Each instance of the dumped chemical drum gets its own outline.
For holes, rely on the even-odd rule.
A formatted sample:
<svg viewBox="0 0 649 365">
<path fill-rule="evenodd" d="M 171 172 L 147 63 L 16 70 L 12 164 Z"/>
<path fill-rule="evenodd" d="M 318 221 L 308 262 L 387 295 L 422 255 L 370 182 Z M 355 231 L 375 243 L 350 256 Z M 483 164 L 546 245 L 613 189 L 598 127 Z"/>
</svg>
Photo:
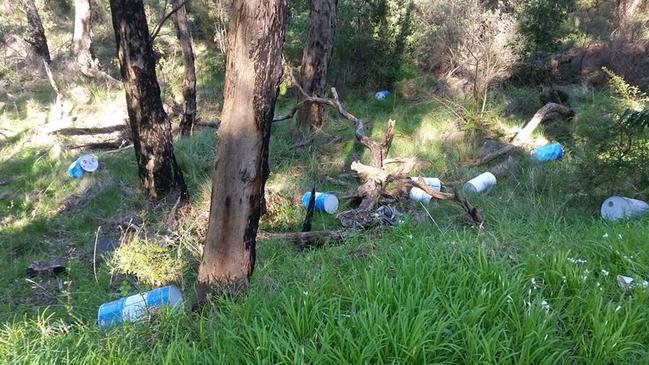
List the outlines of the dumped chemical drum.
<svg viewBox="0 0 649 365">
<path fill-rule="evenodd" d="M 623 219 L 635 218 L 649 213 L 649 204 L 643 201 L 624 197 L 615 196 L 609 198 L 604 201 L 601 207 L 601 218 L 611 221 L 617 221 Z"/>
<path fill-rule="evenodd" d="M 390 94 L 390 92 L 386 90 L 382 90 L 375 93 L 375 99 L 379 101 L 385 100 Z"/>
<path fill-rule="evenodd" d="M 151 313 L 165 306 L 177 308 L 181 306 L 183 301 L 182 292 L 175 286 L 165 286 L 167 287 L 157 288 L 145 293 L 141 293 L 114 301 L 102 304 L 98 311 L 98 324 L 101 329 L 105 330 L 122 323 L 127 322 L 135 322 L 144 319 Z"/>
<path fill-rule="evenodd" d="M 317 212 L 325 212 L 329 214 L 333 214 L 337 211 L 339 203 L 338 198 L 334 194 L 323 192 L 316 192 L 315 199 L 315 205 L 314 210 Z M 307 192 L 303 197 L 302 201 L 305 208 L 308 208 L 309 203 L 311 196 L 311 192 Z"/>
<path fill-rule="evenodd" d="M 78 179 L 84 176 L 85 173 L 87 172 L 91 173 L 97 170 L 99 165 L 97 158 L 91 154 L 84 154 L 72 163 L 68 168 L 67 172 L 69 177 Z"/>
<path fill-rule="evenodd" d="M 432 200 L 432 196 L 427 193 L 423 190 L 417 187 L 413 187 L 409 193 L 409 199 L 416 202 L 421 202 L 427 204 Z M 441 180 L 437 178 L 427 177 L 422 177 L 426 184 L 431 190 L 436 191 L 441 191 L 442 184 Z M 419 177 L 411 177 L 412 180 L 416 182 L 419 180 Z"/>
<path fill-rule="evenodd" d="M 422 177 L 428 187 L 435 191 L 441 191 L 442 184 L 441 180 L 437 178 L 427 177 Z M 417 181 L 418 181 L 419 177 L 411 177 L 412 180 Z"/>
<path fill-rule="evenodd" d="M 427 193 L 423 190 L 417 187 L 414 187 L 410 190 L 409 195 L 409 199 L 416 202 L 421 202 L 425 204 L 428 204 L 432 198 L 432 196 Z"/>
<path fill-rule="evenodd" d="M 553 160 L 562 158 L 564 154 L 564 149 L 560 143 L 553 143 L 548 145 L 537 148 L 531 151 L 531 156 L 535 161 L 540 162 L 547 162 Z"/>
<path fill-rule="evenodd" d="M 478 176 L 465 183 L 464 187 L 464 191 L 468 193 L 481 194 L 485 194 L 489 192 L 497 183 L 496 177 L 490 172 L 485 172 Z"/>
</svg>

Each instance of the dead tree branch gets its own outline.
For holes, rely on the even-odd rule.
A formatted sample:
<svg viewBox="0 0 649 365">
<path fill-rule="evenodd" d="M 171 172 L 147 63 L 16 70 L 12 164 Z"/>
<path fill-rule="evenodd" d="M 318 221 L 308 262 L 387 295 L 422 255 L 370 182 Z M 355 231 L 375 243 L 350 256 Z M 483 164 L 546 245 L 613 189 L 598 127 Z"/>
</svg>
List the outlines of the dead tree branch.
<svg viewBox="0 0 649 365">
<path fill-rule="evenodd" d="M 536 112 L 532 119 L 513 137 L 509 144 L 500 149 L 480 158 L 468 162 L 467 165 L 472 166 L 478 166 L 487 163 L 507 154 L 516 149 L 523 148 L 529 142 L 529 138 L 538 125 L 547 120 L 552 116 L 557 115 L 569 118 L 571 118 L 576 114 L 573 110 L 563 105 L 555 103 L 548 103 Z"/>
<path fill-rule="evenodd" d="M 181 4 L 174 8 L 160 21 L 154 30 L 150 37 L 150 41 L 152 44 L 159 33 L 161 29 L 161 28 L 168 19 L 186 4 L 189 0 L 184 0 Z M 166 9 L 166 5 L 165 3 L 165 7 Z"/>
<path fill-rule="evenodd" d="M 346 230 L 340 230 L 336 231 L 316 231 L 306 232 L 284 233 L 277 233 L 259 232 L 257 236 L 257 240 L 272 240 L 282 242 L 290 243 L 294 244 L 297 248 L 302 249 L 310 247 L 319 247 L 328 244 L 333 244 L 338 243 L 349 237 L 351 232 Z"/>
<path fill-rule="evenodd" d="M 484 226 L 484 220 L 476 207 L 475 207 L 470 203 L 456 191 L 453 193 L 442 192 L 431 189 L 421 177 L 416 181 L 409 177 L 399 176 L 388 176 L 385 183 L 396 183 L 397 187 L 389 191 L 385 191 L 383 194 L 391 198 L 396 198 L 407 199 L 410 189 L 416 187 L 421 189 L 432 197 L 433 199 L 441 201 L 448 201 L 454 203 L 464 210 L 468 217 L 481 228 Z"/>
</svg>

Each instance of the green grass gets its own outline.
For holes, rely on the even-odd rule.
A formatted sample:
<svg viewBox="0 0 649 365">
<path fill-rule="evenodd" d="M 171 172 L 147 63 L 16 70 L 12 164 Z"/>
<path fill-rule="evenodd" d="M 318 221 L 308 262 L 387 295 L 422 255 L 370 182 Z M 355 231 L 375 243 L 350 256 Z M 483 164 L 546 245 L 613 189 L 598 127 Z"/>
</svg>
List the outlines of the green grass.
<svg viewBox="0 0 649 365">
<path fill-rule="evenodd" d="M 99 261 L 96 281 L 91 257 L 78 254 L 58 283 L 39 278 L 26 279 L 23 271 L 32 260 L 52 257 L 68 250 L 91 250 L 98 225 L 108 233 L 113 221 L 133 213 L 142 221 L 142 241 L 170 248 L 165 261 L 186 260 L 180 285 L 191 300 L 200 241 L 193 232 L 202 227 L 199 216 L 208 210 L 214 152 L 214 130 L 208 130 L 176 143 L 176 153 L 190 188 L 196 216 L 182 223 L 176 236 L 166 230 L 164 219 L 169 206 L 145 203 L 139 190 L 132 149 L 115 154 L 98 153 L 105 169 L 80 181 L 68 180 L 64 171 L 76 155 L 52 152 L 48 140 L 37 144 L 35 126 L 27 129 L 0 150 L 0 178 L 13 181 L 0 189 L 13 197 L 0 202 L 0 256 L 3 260 L 0 278 L 0 363 L 146 364 L 157 363 L 302 363 L 335 364 L 393 363 L 410 364 L 442 363 L 495 364 L 640 364 L 649 362 L 649 290 L 623 294 L 614 281 L 617 274 L 649 279 L 648 218 L 611 224 L 599 219 L 597 202 L 573 192 L 575 155 L 543 166 L 521 161 L 515 177 L 503 178 L 488 196 L 471 198 L 487 220 L 483 231 L 466 225 L 459 209 L 443 203 L 408 207 L 405 222 L 393 229 L 375 229 L 357 234 L 342 245 L 299 251 L 281 242 L 261 242 L 252 282 L 245 296 L 217 299 L 200 312 L 165 312 L 158 318 L 101 332 L 95 323 L 99 304 L 149 287 L 131 276 L 109 274 L 110 266 Z M 262 219 L 261 228 L 270 231 L 298 231 L 304 211 L 296 200 L 315 183 L 319 189 L 344 193 L 350 190 L 325 180 L 346 170 L 353 159 L 369 157 L 353 141 L 353 130 L 344 122 L 331 122 L 325 132 L 343 139 L 333 144 L 326 135 L 318 135 L 314 146 L 295 147 L 301 140 L 292 136 L 290 122 L 272 127 L 270 191 L 281 198 L 273 214 Z M 456 129 L 452 114 L 437 103 L 410 105 L 399 100 L 373 101 L 372 95 L 355 95 L 347 109 L 369 121 L 368 133 L 378 138 L 391 118 L 397 120 L 397 131 L 391 156 L 416 155 L 433 163 L 419 174 L 459 182 L 482 172 L 456 163 L 473 155 L 473 146 L 445 141 L 439 135 Z M 72 211 L 58 211 L 60 202 L 95 185 L 106 186 L 95 198 Z M 330 216 L 315 216 L 314 229 L 336 228 L 336 221 Z M 507 124 L 520 125 L 530 116 L 522 112 L 506 120 Z M 49 288 L 54 295 L 44 302 L 36 284 Z"/>
</svg>

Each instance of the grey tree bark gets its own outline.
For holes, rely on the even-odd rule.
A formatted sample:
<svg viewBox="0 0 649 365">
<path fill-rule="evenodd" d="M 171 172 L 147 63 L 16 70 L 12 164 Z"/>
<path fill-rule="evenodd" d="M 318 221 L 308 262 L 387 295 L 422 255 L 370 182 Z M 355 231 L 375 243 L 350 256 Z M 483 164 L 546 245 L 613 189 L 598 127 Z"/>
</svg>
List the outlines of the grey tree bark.
<svg viewBox="0 0 649 365">
<path fill-rule="evenodd" d="M 328 64 L 333 49 L 335 34 L 337 0 L 311 0 L 310 7 L 309 32 L 307 41 L 303 53 L 300 76 L 300 83 L 305 92 L 309 95 L 323 97 L 325 90 Z M 324 107 L 317 103 L 307 103 L 297 112 L 297 122 L 299 127 L 303 129 L 310 128 L 318 128 L 322 126 L 324 117 Z M 298 103 L 303 100 L 302 94 L 298 94 Z"/>
<path fill-rule="evenodd" d="M 91 48 L 92 36 L 92 17 L 91 0 L 75 0 L 75 21 L 73 37 L 73 53 L 76 59 L 77 66 L 84 75 L 92 76 L 92 71 L 97 69 L 97 68 Z"/>
<path fill-rule="evenodd" d="M 187 191 L 182 172 L 176 162 L 172 144 L 171 125 L 163 109 L 155 69 L 155 62 L 142 0 L 110 0 L 111 11 L 121 73 L 126 94 L 127 108 L 140 178 L 145 191 L 150 198 L 157 199 L 177 189 L 184 201 L 187 197 Z"/>
<path fill-rule="evenodd" d="M 256 239 L 265 182 L 268 176 L 268 153 L 271 125 L 282 72 L 282 51 L 287 19 L 287 0 L 235 0 L 232 9 L 228 38 L 226 72 L 222 121 L 218 131 L 216 163 L 213 179 L 209 225 L 198 276 L 197 289 L 199 302 L 203 301 L 208 293 L 224 293 L 235 292 L 246 287 L 254 268 Z"/>
<path fill-rule="evenodd" d="M 51 63 L 51 58 L 43 25 L 37 8 L 35 4 L 34 0 L 22 0 L 23 7 L 27 16 L 28 25 L 30 29 L 30 38 L 25 40 L 31 44 L 37 54 L 43 58 L 48 64 Z"/>
<path fill-rule="evenodd" d="M 171 2 L 174 9 L 178 7 L 178 10 L 173 14 L 173 19 L 176 29 L 178 39 L 181 46 L 184 68 L 183 93 L 183 113 L 180 125 L 182 136 L 188 136 L 192 130 L 196 117 L 196 79 L 194 59 L 194 54 L 192 44 L 192 38 L 188 23 L 186 6 L 184 5 L 182 0 L 172 0 Z"/>
</svg>

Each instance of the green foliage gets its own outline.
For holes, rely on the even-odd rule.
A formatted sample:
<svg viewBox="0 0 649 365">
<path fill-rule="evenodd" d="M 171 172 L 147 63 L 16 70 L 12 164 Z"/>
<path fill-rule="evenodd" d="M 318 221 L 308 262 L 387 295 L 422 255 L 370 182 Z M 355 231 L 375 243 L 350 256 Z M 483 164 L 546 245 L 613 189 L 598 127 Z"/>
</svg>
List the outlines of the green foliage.
<svg viewBox="0 0 649 365">
<path fill-rule="evenodd" d="M 626 102 L 631 103 L 648 101 L 649 99 L 646 93 L 642 92 L 639 87 L 630 84 L 621 76 L 613 72 L 607 68 L 603 66 L 603 70 L 609 78 L 609 86 L 612 92 L 621 98 Z"/>
<path fill-rule="evenodd" d="M 396 0 L 375 0 L 371 1 L 351 0 L 338 0 L 337 8 L 336 37 L 328 74 L 328 78 L 332 84 L 342 87 L 352 87 L 373 90 L 392 87 L 394 83 L 404 77 L 408 70 L 405 66 L 409 60 L 413 18 L 415 14 L 415 6 L 413 2 L 404 3 Z M 291 18 L 288 26 L 285 47 L 285 51 L 290 61 L 296 65 L 300 63 L 308 29 L 309 6 L 307 1 L 296 1 L 291 3 Z"/>
<path fill-rule="evenodd" d="M 592 197 L 601 197 L 613 193 L 629 194 L 635 196 L 649 196 L 649 188 L 646 183 L 649 179 L 649 171 L 646 167 L 649 163 L 649 108 L 639 111 L 628 109 L 628 100 L 610 101 L 597 100 L 592 104 L 587 106 L 578 116 L 576 132 L 577 141 L 582 157 L 579 163 L 580 189 L 587 191 Z M 622 97 L 628 97 L 636 94 L 620 77 L 613 77 L 610 82 L 611 88 L 618 91 Z"/>
<path fill-rule="evenodd" d="M 538 51 L 554 51 L 561 37 L 567 34 L 568 30 L 566 26 L 566 22 L 568 15 L 576 8 L 576 0 L 526 0 L 519 3 L 517 12 L 520 19 L 520 28 L 522 33 L 526 40 L 526 50 L 528 53 Z"/>
</svg>

